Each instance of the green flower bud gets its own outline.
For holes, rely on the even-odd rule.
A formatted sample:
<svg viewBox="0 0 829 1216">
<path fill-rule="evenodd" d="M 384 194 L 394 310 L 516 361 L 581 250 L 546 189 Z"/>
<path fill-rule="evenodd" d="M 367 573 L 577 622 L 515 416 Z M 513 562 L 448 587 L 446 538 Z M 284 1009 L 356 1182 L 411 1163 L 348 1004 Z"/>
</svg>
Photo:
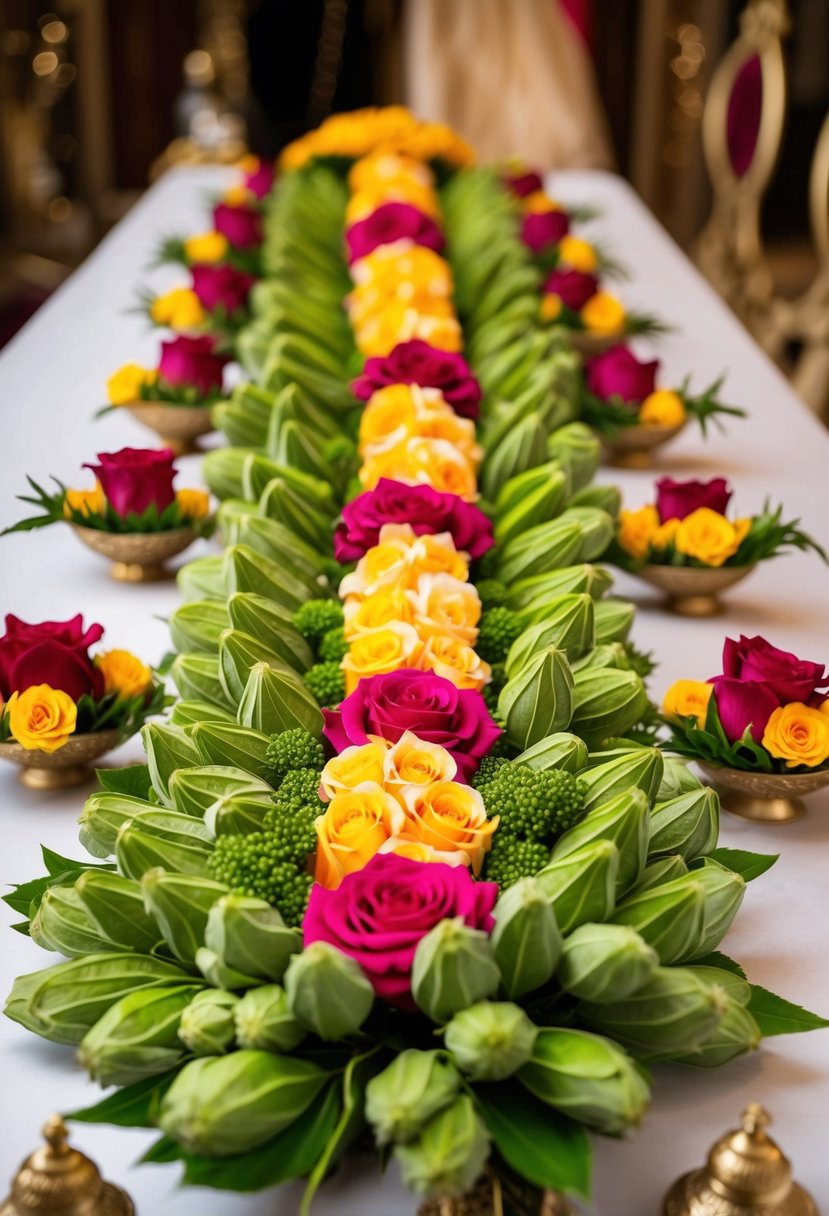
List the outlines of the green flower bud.
<svg viewBox="0 0 829 1216">
<path fill-rule="evenodd" d="M 619 864 L 616 881 L 616 894 L 621 895 L 636 884 L 644 867 L 647 855 L 650 825 L 650 819 L 646 795 L 639 788 L 630 788 L 598 806 L 560 837 L 553 850 L 552 861 L 560 860 L 596 840 L 608 840 L 615 844 L 619 853 Z"/>
<path fill-rule="evenodd" d="M 257 977 L 261 980 L 281 981 L 290 958 L 302 950 L 302 931 L 286 927 L 277 910 L 264 900 L 245 896 L 237 893 L 229 893 L 210 907 L 204 937 L 205 945 L 222 959 L 225 965 L 244 974 Z"/>
<path fill-rule="evenodd" d="M 486 997 L 493 995 L 498 987 L 501 977 L 489 936 L 483 931 L 468 927 L 460 916 L 439 921 L 418 943 L 412 967 L 412 993 L 417 1006 L 435 1022 L 444 1023 L 455 1013 Z"/>
<path fill-rule="evenodd" d="M 203 762 L 209 765 L 229 766 L 240 769 L 264 781 L 270 769 L 266 759 L 268 738 L 257 731 L 237 724 L 213 723 L 195 724 L 191 736 Z"/>
<path fill-rule="evenodd" d="M 209 909 L 220 898 L 229 891 L 225 885 L 204 877 L 185 873 L 170 873 L 158 867 L 145 872 L 141 880 L 146 910 L 155 920 L 167 945 L 174 956 L 188 965 L 195 961 L 196 952 L 203 944 Z"/>
<path fill-rule="evenodd" d="M 497 550 L 498 577 L 506 586 L 538 574 L 542 574 L 580 561 L 584 540 L 582 524 L 569 516 L 569 511 L 562 516 L 529 529 Z"/>
<path fill-rule="evenodd" d="M 543 463 L 546 457 L 547 429 L 540 417 L 534 412 L 522 418 L 508 433 L 503 441 L 492 451 L 481 472 L 481 490 L 488 500 L 495 499 L 501 487 L 512 478 L 528 469 Z"/>
<path fill-rule="evenodd" d="M 179 768 L 187 768 L 199 764 L 201 760 L 196 746 L 187 734 L 179 728 L 160 723 L 153 722 L 144 725 L 141 729 L 142 742 L 146 753 L 151 782 L 155 793 L 165 806 L 173 806 L 169 791 L 169 780 L 173 772 Z"/>
<path fill-rule="evenodd" d="M 572 995 L 586 1001 L 601 1003 L 625 998 L 644 985 L 651 977 L 660 961 L 656 953 L 633 929 L 613 924 L 585 924 L 578 928 L 566 939 L 556 976 L 562 988 Z"/>
<path fill-rule="evenodd" d="M 315 508 L 282 477 L 275 477 L 268 482 L 262 493 L 259 503 L 259 509 L 263 516 L 277 520 L 293 531 L 298 538 L 322 551 L 330 544 L 331 530 L 331 521 L 327 510 Z"/>
<path fill-rule="evenodd" d="M 552 905 L 556 921 L 565 936 L 582 923 L 605 921 L 614 909 L 616 884 L 619 865 L 619 851 L 611 840 L 597 839 L 563 858 L 556 859 L 534 876 Z"/>
<path fill-rule="evenodd" d="M 591 763 L 587 771 L 580 776 L 588 788 L 584 807 L 589 811 L 609 801 L 618 795 L 632 788 L 643 791 L 649 803 L 653 801 L 662 778 L 663 766 L 662 754 L 657 747 L 636 747 L 623 750 L 602 762 L 600 753 L 594 753 L 590 760 L 599 759 L 599 763 Z"/>
<path fill-rule="evenodd" d="M 649 703 L 643 682 L 635 672 L 606 668 L 581 670 L 574 675 L 571 728 L 583 737 L 590 746 L 611 736 L 623 734 L 640 720 Z"/>
<path fill-rule="evenodd" d="M 145 910 L 143 893 L 140 883 L 111 871 L 101 870 L 87 870 L 75 880 L 75 891 L 100 931 L 123 950 L 133 950 L 143 953 L 151 953 L 160 940 L 159 929 L 154 919 Z"/>
<path fill-rule="evenodd" d="M 668 883 L 688 873 L 688 867 L 680 854 L 673 854 L 652 861 L 645 868 L 635 889 L 637 893 Z"/>
<path fill-rule="evenodd" d="M 197 967 L 208 983 L 215 988 L 233 991 L 254 987 L 262 982 L 259 978 L 245 974 L 227 966 L 216 952 L 206 947 L 200 947 L 196 952 L 195 962 Z"/>
<path fill-rule="evenodd" d="M 243 631 L 269 646 L 284 663 L 303 674 L 314 662 L 314 655 L 309 645 L 294 626 L 287 610 L 261 596 L 250 593 L 241 593 L 232 596 L 228 602 L 228 608 L 234 629 Z M 267 523 L 273 525 L 271 521 L 261 520 L 263 524 Z M 300 543 L 294 538 L 294 544 Z"/>
<path fill-rule="evenodd" d="M 246 992 L 238 1002 L 234 1011 L 235 1033 L 240 1047 L 262 1049 L 278 1052 L 291 1052 L 305 1037 L 305 1030 L 292 1015 L 285 990 L 278 984 L 266 984 Z"/>
<path fill-rule="evenodd" d="M 266 781 L 239 767 L 223 765 L 209 765 L 186 769 L 178 769 L 170 778 L 169 787 L 174 809 L 180 813 L 203 819 L 207 813 L 216 803 L 236 794 L 242 794 L 259 798 L 265 804 L 272 804 L 273 789 Z"/>
<path fill-rule="evenodd" d="M 218 654 L 192 653 L 180 653 L 171 665 L 170 674 L 181 698 L 191 700 L 202 700 L 225 710 L 232 710 L 235 706 L 227 697 L 220 680 L 220 668 Z"/>
<path fill-rule="evenodd" d="M 553 518 L 564 508 L 569 487 L 567 475 L 557 463 L 550 461 L 521 473 L 502 484 L 494 505 L 495 536 L 500 545 L 504 545 L 530 527 Z"/>
<path fill-rule="evenodd" d="M 169 1071 L 185 1054 L 178 1032 L 182 1012 L 199 991 L 197 986 L 180 986 L 170 988 L 134 991 L 123 997 L 110 1007 L 85 1035 L 79 1047 L 78 1060 L 91 1077 L 105 1087 L 111 1085 L 127 1086 L 143 1079 Z"/>
<path fill-rule="evenodd" d="M 174 649 L 179 653 L 198 652 L 213 654 L 217 653 L 219 636 L 228 627 L 229 621 L 227 609 L 223 603 L 211 599 L 184 603 L 174 610 L 168 619 L 168 624 Z"/>
<path fill-rule="evenodd" d="M 236 996 L 228 992 L 211 989 L 199 992 L 189 1005 L 182 1011 L 178 1031 L 178 1036 L 190 1052 L 198 1056 L 213 1056 L 223 1054 L 233 1046 L 235 1036 L 234 1007 L 240 1003 Z"/>
<path fill-rule="evenodd" d="M 321 736 L 323 721 L 320 708 L 302 680 L 292 672 L 278 672 L 265 664 L 256 664 L 251 669 L 238 710 L 239 722 L 243 725 L 269 735 L 300 727 L 317 737 Z"/>
<path fill-rule="evenodd" d="M 609 670 L 630 671 L 631 665 L 623 642 L 612 642 L 598 645 L 571 664 L 574 675 L 588 671 Z M 604 748 L 606 739 L 599 744 Z"/>
<path fill-rule="evenodd" d="M 140 880 L 148 870 L 158 867 L 177 873 L 206 876 L 208 859 L 212 850 L 204 824 L 189 816 L 179 815 L 175 812 L 145 811 L 123 826 L 119 832 L 116 842 L 115 852 L 119 870 L 129 878 Z"/>
<path fill-rule="evenodd" d="M 571 498 L 569 506 L 574 507 L 591 507 L 600 509 L 614 518 L 618 516 L 622 501 L 620 489 L 614 485 L 588 485 L 577 491 Z"/>
<path fill-rule="evenodd" d="M 226 598 L 224 585 L 223 556 L 209 556 L 189 561 L 178 570 L 176 577 L 177 586 L 182 598 L 186 602 L 200 602 L 213 601 L 224 604 Z"/>
<path fill-rule="evenodd" d="M 615 599 L 604 599 L 596 604 L 595 611 L 596 644 L 616 642 L 622 642 L 627 640 L 635 618 L 636 606 L 632 603 Z"/>
<path fill-rule="evenodd" d="M 410 1143 L 395 1146 L 394 1155 L 401 1168 L 404 1185 L 422 1196 L 458 1196 L 471 1189 L 483 1170 L 489 1155 L 489 1137 L 485 1126 L 476 1112 L 473 1101 L 468 1095 L 461 1095 L 426 1124 L 418 1137 Z"/>
<path fill-rule="evenodd" d="M 171 724 L 183 728 L 188 733 L 190 728 L 198 723 L 208 722 L 229 723 L 236 723 L 235 715 L 228 710 L 214 704 L 199 700 L 178 700 L 173 707 L 170 717 Z"/>
<path fill-rule="evenodd" d="M 226 544 L 231 545 L 242 543 L 251 547 L 269 559 L 283 566 L 298 579 L 313 586 L 322 572 L 322 559 L 311 547 L 300 541 L 292 531 L 277 521 L 252 513 L 250 508 L 232 501 L 223 505 L 219 513 L 219 523 L 222 528 Z"/>
<path fill-rule="evenodd" d="M 454 1065 L 438 1050 L 405 1049 L 384 1070 L 367 1083 L 365 1097 L 365 1115 L 373 1129 L 376 1142 L 380 1147 L 390 1142 L 404 1143 L 413 1139 L 430 1119 L 454 1100 L 460 1089 L 461 1077 Z"/>
<path fill-rule="evenodd" d="M 509 590 L 509 607 L 521 613 L 527 625 L 541 619 L 561 595 L 587 593 L 597 602 L 612 586 L 612 578 L 605 568 L 589 564 L 580 564 L 560 568 L 519 580 Z"/>
<path fill-rule="evenodd" d="M 601 445 L 595 433 L 582 422 L 572 422 L 553 431 L 548 440 L 547 449 L 550 457 L 558 460 L 569 471 L 572 488 L 574 492 L 587 485 L 592 479 L 598 468 L 601 457 Z"/>
<path fill-rule="evenodd" d="M 178 1074 L 162 1100 L 158 1122 L 161 1130 L 191 1152 L 214 1157 L 232 1156 L 246 1152 L 271 1139 L 290 1125 L 306 1110 L 328 1079 L 328 1074 L 315 1064 L 266 1051 L 240 1050 L 226 1055 L 202 1058 L 189 1062 Z"/>
<path fill-rule="evenodd" d="M 673 881 L 631 895 L 618 905 L 612 919 L 613 923 L 627 925 L 636 930 L 657 953 L 662 964 L 677 963 L 702 954 L 699 948 L 703 933 L 705 900 L 704 886 L 692 872 Z"/>
<path fill-rule="evenodd" d="M 498 700 L 498 710 L 506 724 L 507 737 L 515 745 L 523 749 L 568 726 L 572 712 L 573 678 L 563 652 L 551 647 L 533 656 L 529 661 L 501 690 Z"/>
<path fill-rule="evenodd" d="M 238 706 L 246 684 L 250 669 L 257 663 L 264 663 L 278 671 L 295 670 L 281 660 L 279 656 L 266 644 L 251 636 L 233 628 L 225 630 L 219 639 L 219 669 L 222 686 L 230 703 Z"/>
<path fill-rule="evenodd" d="M 543 885 L 533 878 L 526 877 L 514 884 L 499 897 L 493 913 L 496 924 L 491 939 L 495 957 L 507 995 L 515 999 L 544 985 L 552 976 L 561 953 L 562 939 L 551 904 L 544 892 Z"/>
<path fill-rule="evenodd" d="M 223 571 L 227 596 L 242 592 L 251 592 L 272 600 L 288 610 L 294 611 L 312 594 L 306 584 L 275 563 L 246 545 L 232 545 L 225 551 Z"/>
<path fill-rule="evenodd" d="M 351 958 L 327 943 L 318 941 L 292 956 L 285 971 L 284 984 L 291 1012 L 300 1024 L 327 1040 L 335 1040 L 356 1032 L 368 1016 L 374 1002 L 374 990 L 358 964 Z"/>
<path fill-rule="evenodd" d="M 743 877 L 710 858 L 706 859 L 687 876 L 702 885 L 704 899 L 702 937 L 691 957 L 699 958 L 707 955 L 717 948 L 731 925 L 741 904 L 745 894 L 746 883 Z"/>
<path fill-rule="evenodd" d="M 261 832 L 264 827 L 264 821 L 268 812 L 273 806 L 272 796 L 266 801 L 258 794 L 234 794 L 217 800 L 206 812 L 204 820 L 205 826 L 213 839 L 225 835 L 241 835 Z"/>
<path fill-rule="evenodd" d="M 67 957 L 76 957 L 125 948 L 106 936 L 91 917 L 86 907 L 72 886 L 56 886 L 49 887 L 43 894 L 40 903 L 29 927 L 29 934 L 33 941 L 42 948 L 56 951 Z"/>
<path fill-rule="evenodd" d="M 657 804 L 671 800 L 677 797 L 681 794 L 702 788 L 702 783 L 689 769 L 688 762 L 671 756 L 665 756 L 664 761 L 664 769 L 662 782 L 656 796 Z"/>
<path fill-rule="evenodd" d="M 505 668 L 508 678 L 516 675 L 535 653 L 553 647 L 562 650 L 569 663 L 578 658 L 594 645 L 593 613 L 593 600 L 587 593 L 562 596 L 547 618 L 529 626 L 522 632 L 511 646 L 506 659 Z"/>
<path fill-rule="evenodd" d="M 658 802 L 651 815 L 651 838 L 649 849 L 651 855 L 681 854 L 687 862 L 704 855 L 716 847 L 719 830 L 719 799 L 715 791 L 709 787 L 698 787 L 664 802 Z"/>
<path fill-rule="evenodd" d="M 756 1021 L 747 1009 L 729 998 L 724 1013 L 713 1029 L 692 1052 L 670 1057 L 676 1062 L 696 1067 L 708 1068 L 719 1067 L 744 1054 L 757 1048 L 762 1038 L 762 1033 Z"/>
<path fill-rule="evenodd" d="M 587 762 L 587 747 L 579 737 L 568 732 L 556 732 L 540 740 L 524 751 L 516 759 L 516 763 L 524 764 L 537 771 L 544 771 L 551 768 L 561 769 L 573 773 L 581 773 Z"/>
<path fill-rule="evenodd" d="M 141 798 L 99 790 L 86 799 L 79 821 L 80 827 L 79 835 L 80 843 L 95 858 L 108 858 L 114 854 L 117 837 L 121 827 L 139 813 L 149 809 L 154 805 Z"/>
<path fill-rule="evenodd" d="M 574 1119 L 604 1134 L 617 1135 L 640 1122 L 648 1105 L 650 1092 L 643 1072 L 618 1045 L 608 1038 L 579 1030 L 557 1028 L 539 1031 L 530 1061 L 519 1071 L 519 1079 L 537 1098 Z"/>
<path fill-rule="evenodd" d="M 519 1070 L 531 1057 L 538 1030 L 523 1010 L 515 1004 L 508 1002 L 481 1001 L 455 1015 L 445 1029 L 445 1043 L 459 1068 L 475 1080 L 484 1081 L 504 1079 Z"/>
<path fill-rule="evenodd" d="M 203 458 L 202 471 L 207 486 L 215 497 L 219 499 L 242 496 L 242 465 L 248 453 L 247 447 L 220 447 L 207 452 Z"/>
<path fill-rule="evenodd" d="M 570 504 L 563 517 L 578 523 L 582 532 L 582 543 L 577 560 L 587 562 L 597 559 L 605 552 L 615 535 L 615 522 L 612 516 L 602 509 L 592 506 L 578 506 Z"/>
</svg>

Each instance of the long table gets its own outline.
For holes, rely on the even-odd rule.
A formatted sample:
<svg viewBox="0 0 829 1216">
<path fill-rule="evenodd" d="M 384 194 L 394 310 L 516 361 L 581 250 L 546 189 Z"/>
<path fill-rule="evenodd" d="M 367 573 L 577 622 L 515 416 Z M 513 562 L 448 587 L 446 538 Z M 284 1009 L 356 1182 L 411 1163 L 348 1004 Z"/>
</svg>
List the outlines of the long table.
<svg viewBox="0 0 829 1216">
<path fill-rule="evenodd" d="M 664 376 L 678 383 L 689 371 L 696 390 L 726 372 L 722 399 L 747 407 L 750 417 L 705 440 L 690 426 L 659 460 L 659 471 L 678 477 L 728 476 L 739 515 L 755 512 L 769 495 L 829 547 L 829 519 L 820 495 L 829 465 L 829 437 L 624 181 L 608 173 L 578 171 L 555 174 L 551 188 L 566 204 L 593 204 L 601 214 L 583 229 L 628 266 L 631 277 L 617 287 L 629 307 L 656 313 L 676 328 L 657 342 L 637 344 L 662 356 Z M 116 411 L 93 422 L 107 375 L 125 361 L 154 364 L 159 336 L 134 310 L 140 283 L 161 292 L 183 278 L 176 268 L 147 269 L 161 236 L 205 230 L 209 196 L 228 180 L 223 169 L 174 170 L 160 180 L 0 356 L 4 435 L 0 450 L 0 524 L 20 518 L 26 472 L 41 480 L 53 473 L 71 485 L 95 451 L 153 442 L 130 417 Z M 597 1139 L 594 1211 L 598 1216 L 656 1216 L 664 1190 L 678 1174 L 702 1162 L 710 1144 L 754 1099 L 774 1113 L 776 1134 L 794 1161 L 797 1176 L 829 1212 L 829 1166 L 824 1125 L 829 1103 L 829 1032 L 767 1040 L 761 1051 L 712 1072 L 663 1067 L 655 1070 L 653 1104 L 641 1128 L 623 1141 Z M 826 851 L 829 846 L 829 795 L 811 796 L 808 816 L 788 826 L 760 827 L 724 815 L 720 841 L 728 846 L 780 853 L 779 863 L 752 886 L 724 948 L 743 962 L 751 979 L 821 1013 L 829 1013 L 829 905 Z M 620 574 L 616 590 L 639 604 L 633 639 L 660 661 L 650 686 L 657 697 L 678 677 L 705 678 L 720 671 L 722 637 L 760 634 L 805 658 L 829 660 L 829 572 L 814 556 L 797 554 L 770 563 L 728 594 L 726 614 L 704 621 L 670 617 L 644 585 Z M 163 620 L 178 602 L 174 583 L 127 586 L 109 581 L 104 562 L 79 545 L 67 528 L 9 537 L 0 541 L 3 581 L 2 609 L 31 620 L 64 619 L 78 611 L 106 626 L 106 641 L 158 662 L 170 645 Z M 40 1040 L 0 1018 L 3 1135 L 0 1139 L 0 1187 L 38 1140 L 38 1129 L 49 1113 L 93 1102 L 98 1094 L 67 1049 Z M 73 1139 L 134 1195 L 141 1216 L 290 1216 L 299 1204 L 296 1185 L 250 1198 L 177 1188 L 177 1166 L 133 1166 L 153 1136 L 145 1132 L 75 1124 Z M 0 774 L 0 884 L 20 882 L 40 872 L 39 842 L 69 856 L 82 856 L 75 825 L 85 792 L 40 793 L 20 788 L 9 765 Z M 384 1176 L 368 1161 L 339 1173 L 322 1191 L 314 1210 L 324 1216 L 409 1216 L 416 1206 L 391 1167 Z M 3 929 L 0 986 L 5 994 L 14 976 L 58 961 L 18 934 Z M 649 501 L 654 473 L 603 470 L 601 480 L 619 482 L 630 507 Z M 198 458 L 184 459 L 180 484 L 199 484 Z M 141 758 L 135 739 L 122 748 L 120 762 Z"/>
</svg>

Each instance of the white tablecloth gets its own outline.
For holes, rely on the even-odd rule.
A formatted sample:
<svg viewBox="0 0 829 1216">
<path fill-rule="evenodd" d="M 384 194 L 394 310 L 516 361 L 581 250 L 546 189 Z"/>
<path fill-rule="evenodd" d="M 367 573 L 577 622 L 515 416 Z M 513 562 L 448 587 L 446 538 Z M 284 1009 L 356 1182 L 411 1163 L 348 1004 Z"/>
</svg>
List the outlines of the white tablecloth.
<svg viewBox="0 0 829 1216">
<path fill-rule="evenodd" d="M 3 428 L 0 520 L 5 525 L 23 512 L 12 496 L 25 490 L 25 473 L 78 483 L 80 464 L 97 451 L 146 442 L 149 434 L 117 411 L 94 423 L 107 374 L 126 361 L 154 363 L 159 337 L 132 309 L 139 283 L 162 291 L 183 276 L 176 268 L 145 270 L 162 235 L 204 230 L 210 192 L 227 179 L 221 170 L 176 170 L 159 182 L 0 356 Z M 751 418 L 706 441 L 691 427 L 666 453 L 659 470 L 678 477 L 726 475 L 733 483 L 738 514 L 754 512 L 769 494 L 829 546 L 829 520 L 820 494 L 829 464 L 829 437 L 623 181 L 600 171 L 557 174 L 554 191 L 565 203 L 595 203 L 603 212 L 587 229 L 630 268 L 630 280 L 618 287 L 628 306 L 657 313 L 677 328 L 658 343 L 666 377 L 678 381 L 690 370 L 697 389 L 727 371 L 722 398 L 749 409 Z M 794 1160 L 797 1175 L 829 1212 L 829 1171 L 825 1122 L 829 1104 L 829 1032 L 768 1040 L 761 1051 L 714 1072 L 661 1068 L 655 1072 L 653 1105 L 642 1127 L 623 1142 L 598 1140 L 594 1211 L 601 1216 L 656 1216 L 664 1190 L 677 1174 L 701 1162 L 713 1137 L 734 1124 L 744 1104 L 759 1099 L 774 1112 L 777 1136 Z M 752 885 L 725 949 L 744 963 L 751 979 L 825 1015 L 829 1009 L 828 798 L 816 794 L 803 821 L 762 829 L 724 815 L 722 844 L 782 854 L 773 870 Z M 704 678 L 718 671 L 723 634 L 758 633 L 808 659 L 829 660 L 826 620 L 829 574 L 814 556 L 796 555 L 771 563 L 729 594 L 727 614 L 702 622 L 664 615 L 652 593 L 620 576 L 617 589 L 640 603 L 634 638 L 661 661 L 651 685 L 657 696 L 679 676 Z M 169 646 L 163 618 L 177 603 L 175 584 L 126 587 L 109 581 L 104 563 L 63 529 L 10 537 L 0 541 L 3 594 L 1 608 L 31 620 L 65 618 L 79 611 L 107 626 L 106 642 L 158 661 Z M 0 1187 L 36 1142 L 39 1125 L 53 1109 L 72 1109 L 97 1097 L 67 1048 L 42 1042 L 6 1020 L 0 1020 L 3 1134 L 0 1140 Z M 132 1166 L 152 1138 L 151 1133 L 75 1124 L 74 1139 L 134 1194 L 141 1216 L 290 1216 L 299 1208 L 296 1187 L 247 1198 L 177 1189 L 177 1166 Z M 10 768 L 0 773 L 0 884 L 21 881 L 39 873 L 39 841 L 69 856 L 82 856 L 74 827 L 84 793 L 42 794 L 20 788 Z M 385 1176 L 351 1169 L 328 1184 L 314 1209 L 322 1216 L 407 1216 L 415 1210 L 391 1167 Z M 0 987 L 5 993 L 14 975 L 56 962 L 21 935 L 2 930 Z M 605 471 L 602 479 L 619 481 L 631 507 L 650 500 L 651 474 Z M 187 458 L 180 483 L 197 484 L 198 459 Z M 141 756 L 135 740 L 123 748 L 124 761 Z"/>
</svg>

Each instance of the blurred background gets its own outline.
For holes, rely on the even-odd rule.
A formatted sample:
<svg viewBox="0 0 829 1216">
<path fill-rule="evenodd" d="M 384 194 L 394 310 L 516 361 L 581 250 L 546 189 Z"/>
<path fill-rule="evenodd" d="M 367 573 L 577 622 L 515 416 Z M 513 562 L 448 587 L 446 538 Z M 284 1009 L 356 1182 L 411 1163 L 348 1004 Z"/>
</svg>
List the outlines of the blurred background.
<svg viewBox="0 0 829 1216">
<path fill-rule="evenodd" d="M 829 0 L 533 0 L 52 0 L 0 0 L 0 346 L 15 332 L 162 171 L 172 164 L 235 160 L 247 150 L 268 156 L 336 110 L 403 101 L 421 116 L 452 122 L 486 161 L 518 155 L 541 168 L 592 167 L 613 169 L 624 175 L 786 370 L 816 410 L 824 411 L 829 363 Z M 801 355 L 805 345 L 817 346 L 804 381 Z"/>
</svg>

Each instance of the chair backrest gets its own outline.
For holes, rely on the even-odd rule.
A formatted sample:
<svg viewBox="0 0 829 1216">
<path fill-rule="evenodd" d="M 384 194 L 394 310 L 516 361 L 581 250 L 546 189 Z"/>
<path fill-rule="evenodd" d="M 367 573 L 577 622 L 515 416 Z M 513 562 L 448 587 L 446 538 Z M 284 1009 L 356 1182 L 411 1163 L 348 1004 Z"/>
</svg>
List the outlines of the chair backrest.
<svg viewBox="0 0 829 1216">
<path fill-rule="evenodd" d="M 829 271 L 829 113 L 821 129 L 816 145 L 810 173 L 810 213 L 813 238 L 817 255 L 824 267 Z"/>
</svg>

